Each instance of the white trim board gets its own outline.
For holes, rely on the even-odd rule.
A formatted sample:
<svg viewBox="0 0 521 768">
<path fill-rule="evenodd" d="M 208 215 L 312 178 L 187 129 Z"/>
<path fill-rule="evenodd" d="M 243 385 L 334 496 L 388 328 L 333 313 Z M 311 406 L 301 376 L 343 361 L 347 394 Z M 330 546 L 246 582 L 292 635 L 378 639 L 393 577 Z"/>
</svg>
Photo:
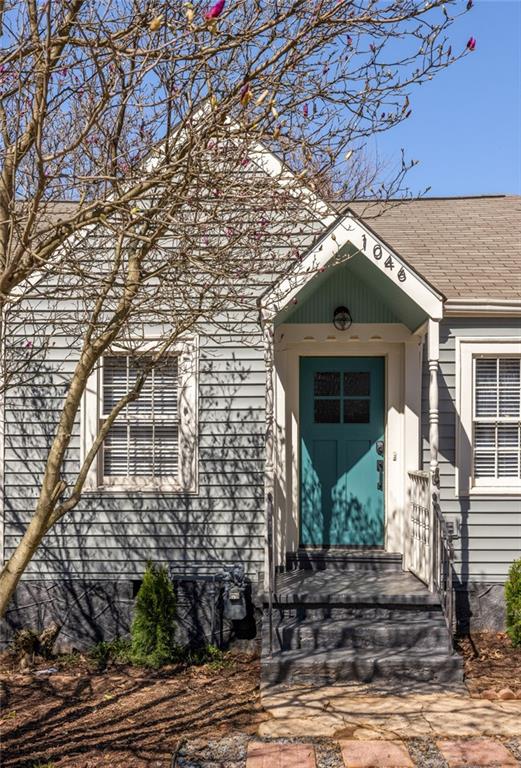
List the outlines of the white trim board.
<svg viewBox="0 0 521 768">
<path fill-rule="evenodd" d="M 99 473 L 99 460 L 97 456 L 90 467 L 85 485 L 84 492 L 96 492 L 111 493 L 135 491 L 193 494 L 198 492 L 198 346 L 198 337 L 177 340 L 169 353 L 179 358 L 178 387 L 179 464 L 177 479 L 159 484 L 158 483 L 140 484 L 130 481 L 117 485 L 103 485 Z M 102 369 L 100 364 L 90 375 L 82 401 L 80 421 L 81 427 L 80 452 L 80 462 L 82 463 L 97 434 L 100 415 L 101 379 Z M 145 341 L 136 342 L 140 352 L 153 349 L 155 339 L 150 337 Z M 122 352 L 130 355 L 131 351 L 116 344 L 106 354 Z"/>
<path fill-rule="evenodd" d="M 284 565 L 286 551 L 296 551 L 299 543 L 299 358 L 307 356 L 357 356 L 384 357 L 386 362 L 385 385 L 386 407 L 385 430 L 385 506 L 386 524 L 385 549 L 391 552 L 403 552 L 404 523 L 407 506 L 407 471 L 419 468 L 420 455 L 422 334 L 411 334 L 403 325 L 365 325 L 363 338 L 347 338 L 348 332 L 333 332 L 330 324 L 299 325 L 283 324 L 277 328 L 274 341 L 275 468 L 274 523 L 275 561 L 277 565 Z"/>
<path fill-rule="evenodd" d="M 496 317 L 521 317 L 521 300 L 511 299 L 497 299 L 489 298 L 481 300 L 477 299 L 465 299 L 452 299 L 446 301 L 444 308 L 446 317 L 456 317 L 460 316 L 475 317 L 489 316 Z"/>
<path fill-rule="evenodd" d="M 521 483 L 514 486 L 502 485 L 474 485 L 472 475 L 472 438 L 473 412 L 473 358 L 478 355 L 500 356 L 505 355 L 521 355 L 521 341 L 512 337 L 482 338 L 461 336 L 456 338 L 456 413 L 455 436 L 455 496 L 467 496 L 518 495 L 521 499 Z"/>
</svg>

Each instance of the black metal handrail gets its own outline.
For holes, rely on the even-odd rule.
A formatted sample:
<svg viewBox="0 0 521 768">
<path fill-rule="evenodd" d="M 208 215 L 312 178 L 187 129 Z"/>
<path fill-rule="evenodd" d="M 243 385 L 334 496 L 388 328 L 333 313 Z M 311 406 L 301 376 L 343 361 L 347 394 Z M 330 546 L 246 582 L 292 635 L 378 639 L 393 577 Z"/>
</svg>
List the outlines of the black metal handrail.
<svg viewBox="0 0 521 768">
<path fill-rule="evenodd" d="M 449 651 L 453 652 L 454 620 L 454 609 L 455 605 L 454 592 L 454 549 L 451 536 L 438 502 L 438 495 L 436 491 L 432 492 L 433 523 L 434 528 L 433 543 L 433 566 L 434 584 L 439 597 L 449 633 Z"/>
<path fill-rule="evenodd" d="M 270 657 L 273 653 L 273 613 L 274 577 L 274 553 L 273 548 L 274 544 L 273 537 L 273 519 L 274 511 L 273 496 L 270 491 L 267 495 L 267 537 L 268 559 L 268 614 L 269 636 L 269 645 Z"/>
</svg>

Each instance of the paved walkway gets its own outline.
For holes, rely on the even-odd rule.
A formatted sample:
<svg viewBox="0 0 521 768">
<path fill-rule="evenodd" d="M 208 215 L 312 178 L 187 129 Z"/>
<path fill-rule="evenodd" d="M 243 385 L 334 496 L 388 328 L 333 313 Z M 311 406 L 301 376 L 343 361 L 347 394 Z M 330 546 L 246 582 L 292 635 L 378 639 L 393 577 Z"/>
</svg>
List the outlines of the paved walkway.
<svg viewBox="0 0 521 768">
<path fill-rule="evenodd" d="M 334 746 L 337 757 L 336 765 L 346 768 L 412 768 L 419 766 L 458 768 L 502 768 L 521 767 L 521 701 L 492 701 L 470 697 L 465 688 L 455 692 L 426 692 L 378 693 L 363 686 L 338 686 L 325 687 L 287 687 L 267 688 L 262 693 L 262 703 L 270 718 L 259 725 L 258 735 L 263 741 L 251 742 L 248 748 L 246 768 L 319 768 L 322 764 L 316 753 L 317 745 L 324 740 Z M 430 746 L 433 756 L 426 761 L 415 752 L 415 740 Z"/>
<path fill-rule="evenodd" d="M 481 737 L 465 740 L 439 740 L 437 746 L 449 768 L 467 768 L 471 766 L 478 768 L 509 768 L 521 765 L 507 747 L 495 739 Z M 404 743 L 394 740 L 364 740 L 342 739 L 339 744 L 345 768 L 414 768 L 414 763 Z M 251 742 L 248 747 L 246 768 L 317 768 L 314 744 L 306 744 Z"/>
<path fill-rule="evenodd" d="M 470 697 L 466 690 L 459 693 L 407 693 L 403 695 L 378 695 L 362 686 L 341 686 L 319 687 L 303 687 L 268 689 L 262 692 L 262 703 L 271 718 L 260 725 L 259 735 L 265 738 L 318 737 L 368 739 L 397 739 L 419 737 L 437 739 L 466 738 L 486 736 L 496 736 L 502 738 L 521 738 L 521 700 L 507 701 L 492 701 Z"/>
</svg>

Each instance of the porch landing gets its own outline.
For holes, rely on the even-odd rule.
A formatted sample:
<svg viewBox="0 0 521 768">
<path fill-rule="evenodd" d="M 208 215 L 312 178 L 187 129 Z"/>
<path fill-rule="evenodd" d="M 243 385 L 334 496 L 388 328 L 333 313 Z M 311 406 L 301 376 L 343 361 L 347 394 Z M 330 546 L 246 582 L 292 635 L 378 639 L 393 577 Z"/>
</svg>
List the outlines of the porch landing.
<svg viewBox="0 0 521 768">
<path fill-rule="evenodd" d="M 340 603 L 344 605 L 401 605 L 440 606 L 437 596 L 430 592 L 425 585 L 410 572 L 383 570 L 379 572 L 362 569 L 350 570 L 327 570 L 319 571 L 309 570 L 298 570 L 278 575 L 276 579 L 275 594 L 277 603 L 310 602 L 317 603 Z"/>
</svg>

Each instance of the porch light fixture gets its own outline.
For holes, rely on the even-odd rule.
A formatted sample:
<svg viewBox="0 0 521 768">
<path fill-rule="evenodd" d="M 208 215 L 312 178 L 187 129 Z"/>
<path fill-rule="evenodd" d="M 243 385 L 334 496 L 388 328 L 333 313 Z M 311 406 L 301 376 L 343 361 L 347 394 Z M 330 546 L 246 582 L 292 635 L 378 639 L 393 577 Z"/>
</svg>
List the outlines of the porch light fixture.
<svg viewBox="0 0 521 768">
<path fill-rule="evenodd" d="M 352 319 L 351 314 L 348 308 L 344 306 L 339 306 L 334 310 L 333 319 L 333 323 L 336 329 L 342 331 L 349 329 L 352 324 Z"/>
</svg>

